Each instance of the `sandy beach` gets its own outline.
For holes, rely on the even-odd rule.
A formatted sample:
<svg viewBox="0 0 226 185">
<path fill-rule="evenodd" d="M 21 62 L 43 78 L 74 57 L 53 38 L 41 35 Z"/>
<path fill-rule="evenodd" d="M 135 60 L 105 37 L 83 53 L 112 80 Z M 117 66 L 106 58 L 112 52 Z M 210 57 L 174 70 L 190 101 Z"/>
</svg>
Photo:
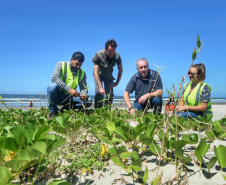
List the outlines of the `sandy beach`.
<svg viewBox="0 0 226 185">
<path fill-rule="evenodd" d="M 83 173 L 79 176 L 76 176 L 75 183 L 72 184 L 80 184 L 84 185 L 88 183 L 94 185 L 117 185 L 124 184 L 128 185 L 135 184 L 141 184 L 137 182 L 134 182 L 131 176 L 120 167 L 116 165 L 110 160 L 106 163 L 106 167 L 101 171 L 94 170 L 92 174 Z M 226 169 L 224 168 L 220 172 L 220 167 L 218 163 L 208 172 L 207 168 L 200 168 L 195 164 L 194 160 L 188 165 L 189 170 L 187 173 L 187 180 L 183 179 L 182 183 L 195 185 L 198 184 L 202 185 L 211 184 L 225 184 L 222 174 L 226 175 Z M 148 179 L 147 184 L 151 184 L 156 176 L 157 172 L 161 176 L 162 184 L 167 183 L 165 182 L 170 181 L 177 176 L 174 164 L 170 163 L 164 163 L 162 160 L 159 170 L 158 170 L 159 157 L 147 152 L 147 154 L 142 157 L 143 162 L 142 167 L 143 171 L 148 166 Z M 213 112 L 213 121 L 215 121 L 226 117 L 226 104 L 212 104 Z M 208 161 L 211 157 L 215 155 L 213 150 L 214 146 L 219 146 L 220 144 L 226 146 L 226 140 L 214 140 L 214 142 L 210 144 L 210 148 L 206 155 Z M 128 108 L 124 105 L 119 106 L 118 104 L 114 104 L 112 108 L 118 108 L 125 109 Z M 31 109 L 28 107 L 7 107 L 16 109 L 17 108 L 21 109 L 25 111 Z M 42 185 L 50 183 L 50 179 L 48 179 L 44 182 L 37 183 L 38 185 Z M 205 137 L 204 132 L 198 133 L 199 137 Z M 185 173 L 184 170 L 181 174 L 181 177 L 185 177 Z M 69 180 L 65 175 L 60 177 Z M 190 133 L 197 133 L 196 131 L 187 131 Z M 41 109 L 37 106 L 32 109 Z M 178 184 L 178 181 L 174 181 L 173 185 L 174 184 Z M 163 105 L 162 114 L 165 111 Z M 1 109 L 6 110 L 5 107 L 0 107 Z M 188 150 L 190 146 L 186 146 Z"/>
</svg>

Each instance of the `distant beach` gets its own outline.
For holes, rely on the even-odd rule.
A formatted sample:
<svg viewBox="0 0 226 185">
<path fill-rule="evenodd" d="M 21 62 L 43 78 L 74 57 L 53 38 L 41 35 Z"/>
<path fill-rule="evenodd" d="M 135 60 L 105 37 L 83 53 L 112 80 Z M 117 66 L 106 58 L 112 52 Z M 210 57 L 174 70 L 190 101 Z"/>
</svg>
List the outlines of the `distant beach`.
<svg viewBox="0 0 226 185">
<path fill-rule="evenodd" d="M 29 101 L 32 100 L 34 105 L 33 104 L 33 109 L 39 109 L 42 107 L 48 107 L 48 102 L 47 97 L 46 95 L 42 95 L 22 94 L 2 94 L 2 99 L 8 108 L 20 109 L 25 110 L 25 111 L 30 109 L 29 105 Z M 218 97 L 214 98 L 211 98 L 212 105 L 213 111 L 213 121 L 221 119 L 225 117 L 226 115 L 226 98 L 224 97 Z M 113 108 L 117 108 L 126 109 L 127 107 L 122 96 L 115 96 L 114 99 L 113 104 Z M 162 113 L 164 113 L 165 109 L 165 105 L 168 100 L 168 97 L 163 97 L 163 106 Z M 3 104 L 0 104 L 0 109 L 6 110 Z M 92 108 L 93 108 L 94 102 L 94 96 L 89 96 L 93 98 L 93 103 L 91 107 Z M 133 97 L 131 97 L 131 101 L 133 101 L 136 99 Z M 121 102 L 121 106 L 120 104 L 119 102 Z"/>
</svg>

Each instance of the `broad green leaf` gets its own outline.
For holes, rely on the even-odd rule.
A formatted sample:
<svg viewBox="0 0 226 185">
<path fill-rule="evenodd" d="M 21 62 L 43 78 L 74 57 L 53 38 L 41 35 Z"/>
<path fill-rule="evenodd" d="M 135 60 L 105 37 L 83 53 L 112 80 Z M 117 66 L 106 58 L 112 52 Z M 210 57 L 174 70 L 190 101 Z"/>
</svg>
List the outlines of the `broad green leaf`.
<svg viewBox="0 0 226 185">
<path fill-rule="evenodd" d="M 133 171 L 137 172 L 141 171 L 141 167 L 136 165 L 129 165 L 128 168 L 130 170 L 135 170 Z"/>
<path fill-rule="evenodd" d="M 150 138 L 153 139 L 154 134 L 157 126 L 157 124 L 153 123 L 154 124 L 150 124 L 148 127 L 146 131 L 146 135 Z"/>
<path fill-rule="evenodd" d="M 134 126 L 133 133 L 134 139 L 135 141 L 137 137 L 145 130 L 147 126 L 143 123 L 140 123 L 142 124 L 138 124 L 135 128 Z"/>
<path fill-rule="evenodd" d="M 143 180 L 145 184 L 146 184 L 148 177 L 148 168 L 146 166 L 144 175 Z"/>
<path fill-rule="evenodd" d="M 183 134 L 182 139 L 183 140 L 188 142 L 189 143 L 190 143 L 190 139 L 188 135 L 187 134 Z"/>
<path fill-rule="evenodd" d="M 0 184 L 3 185 L 7 184 L 11 179 L 12 178 L 12 174 L 9 169 L 9 168 L 4 167 L 0 167 L 0 175 L 1 173 L 0 178 Z"/>
<path fill-rule="evenodd" d="M 131 157 L 133 153 L 131 152 L 124 152 L 120 154 L 121 159 L 122 158 L 126 158 Z"/>
<path fill-rule="evenodd" d="M 215 138 L 215 136 L 213 132 L 214 131 L 205 131 L 205 133 L 208 137 L 208 140 L 209 138 L 212 142 Z"/>
<path fill-rule="evenodd" d="M 63 120 L 62 116 L 58 116 L 57 118 L 56 116 L 56 122 L 61 126 L 63 126 Z"/>
<path fill-rule="evenodd" d="M 42 141 L 37 141 L 39 142 L 36 142 L 30 147 L 38 151 L 43 155 L 47 154 L 46 153 L 47 148 L 46 143 Z"/>
<path fill-rule="evenodd" d="M 48 154 L 57 148 L 65 144 L 67 140 L 66 138 L 62 138 L 60 135 L 60 138 L 58 138 L 56 137 L 57 140 L 53 143 L 48 146 L 47 149 L 46 153 Z"/>
<path fill-rule="evenodd" d="M 176 149 L 176 148 L 180 147 L 183 148 L 187 143 L 188 145 L 188 142 L 183 140 L 177 140 L 179 141 L 175 141 L 171 143 L 172 147 Z"/>
<path fill-rule="evenodd" d="M 6 164 L 6 167 L 11 168 L 11 170 L 15 172 L 19 170 L 19 169 L 23 167 L 23 166 L 28 160 L 19 159 L 17 160 L 13 159 L 13 160 L 8 161 L 4 164 Z"/>
<path fill-rule="evenodd" d="M 27 130 L 19 126 L 15 126 L 10 129 L 11 134 L 12 132 L 14 136 L 17 143 L 19 149 L 21 149 L 25 148 L 30 141 L 31 136 L 30 135 Z"/>
<path fill-rule="evenodd" d="M 190 139 L 191 143 L 197 143 L 198 141 L 198 134 L 194 133 L 190 135 Z"/>
<path fill-rule="evenodd" d="M 106 126 L 106 128 L 112 132 L 115 131 L 115 124 L 113 122 L 107 121 Z"/>
<path fill-rule="evenodd" d="M 210 170 L 216 163 L 217 159 L 214 155 L 214 157 L 212 157 L 207 165 L 208 170 Z"/>
<path fill-rule="evenodd" d="M 217 159 L 221 167 L 222 168 L 226 167 L 226 156 L 225 158 L 226 151 L 226 147 L 222 145 L 219 145 L 218 148 L 215 146 L 214 147 L 214 151 Z"/>
<path fill-rule="evenodd" d="M 34 139 L 35 127 L 33 124 L 29 123 L 30 124 L 25 124 L 27 125 L 23 128 L 27 130 L 30 136 L 29 143 Z"/>
<path fill-rule="evenodd" d="M 111 146 L 113 146 L 112 140 L 111 142 L 108 138 L 107 138 L 103 136 L 98 134 L 97 136 L 101 139 L 101 141 Z"/>
<path fill-rule="evenodd" d="M 124 139 L 125 142 L 127 140 L 127 136 L 126 138 L 125 133 L 121 127 L 116 127 L 115 131 L 114 132 L 118 134 L 118 135 Z"/>
<path fill-rule="evenodd" d="M 210 145 L 207 144 L 206 141 L 202 140 L 204 141 L 201 141 L 197 148 L 195 150 L 195 154 L 196 158 L 200 161 L 202 161 L 202 159 L 208 150 L 209 150 L 210 146 Z"/>
<path fill-rule="evenodd" d="M 123 163 L 121 162 L 119 158 L 115 156 L 112 156 L 110 157 L 111 159 L 115 164 L 124 168 L 125 167 Z"/>
<path fill-rule="evenodd" d="M 213 123 L 214 127 L 218 133 L 222 131 L 221 125 L 220 125 L 219 121 L 216 121 Z"/>
<path fill-rule="evenodd" d="M 180 157 L 178 156 L 183 156 L 183 151 L 181 147 L 177 147 L 175 151 L 175 156 Z"/>
<path fill-rule="evenodd" d="M 139 159 L 139 156 L 137 152 L 135 151 L 133 151 L 132 158 L 132 159 L 136 160 Z"/>
<path fill-rule="evenodd" d="M 47 135 L 43 137 L 40 141 L 44 141 L 46 143 L 47 147 L 51 144 L 55 142 L 55 135 Z"/>
<path fill-rule="evenodd" d="M 118 156 L 117 152 L 114 147 L 110 147 L 109 149 L 108 147 L 108 153 L 109 153 L 115 156 Z"/>
<path fill-rule="evenodd" d="M 183 156 L 178 156 L 179 160 L 184 164 L 190 163 L 192 160 L 192 158 Z"/>
<path fill-rule="evenodd" d="M 222 139 L 226 137 L 226 132 L 225 132 L 218 137 L 221 139 Z"/>
<path fill-rule="evenodd" d="M 9 137 L 9 138 L 2 139 L 0 143 L 0 148 L 15 152 L 18 150 L 18 146 L 16 141 L 15 138 L 13 138 Z"/>
<path fill-rule="evenodd" d="M 151 143 L 149 147 L 150 147 L 152 153 L 154 153 L 156 155 L 160 155 L 161 149 L 162 148 L 158 147 L 160 146 L 154 143 Z"/>
<path fill-rule="evenodd" d="M 34 138 L 35 141 L 41 140 L 50 130 L 50 128 L 46 126 L 45 126 L 43 127 L 42 127 L 36 131 Z"/>
<path fill-rule="evenodd" d="M 124 152 L 127 152 L 127 150 L 125 146 L 123 145 L 119 147 L 118 148 L 119 155 L 120 154 Z"/>
<path fill-rule="evenodd" d="M 144 133 L 140 135 L 142 136 L 139 137 L 139 141 L 144 144 L 148 146 L 152 143 L 153 138 L 151 138 Z"/>
<path fill-rule="evenodd" d="M 67 181 L 63 179 L 55 179 L 48 184 L 49 185 L 69 185 L 71 184 Z"/>
<path fill-rule="evenodd" d="M 110 140 L 114 143 L 122 143 L 124 141 L 122 140 L 114 137 Z"/>
<path fill-rule="evenodd" d="M 29 153 L 25 150 L 18 150 L 16 153 L 16 155 L 14 159 L 16 160 L 20 159 L 18 160 L 29 160 L 30 158 Z"/>
</svg>

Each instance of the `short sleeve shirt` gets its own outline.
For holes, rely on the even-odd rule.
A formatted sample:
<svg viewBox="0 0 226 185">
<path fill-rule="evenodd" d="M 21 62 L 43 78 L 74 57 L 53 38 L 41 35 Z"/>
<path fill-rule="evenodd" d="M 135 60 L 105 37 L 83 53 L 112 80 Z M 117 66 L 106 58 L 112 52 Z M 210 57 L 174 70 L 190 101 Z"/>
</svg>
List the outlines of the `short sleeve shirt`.
<svg viewBox="0 0 226 185">
<path fill-rule="evenodd" d="M 201 93 L 200 98 L 200 102 L 207 103 L 210 101 L 211 91 L 208 85 L 205 85 Z M 184 94 L 185 89 L 183 89 L 182 94 Z"/>
<path fill-rule="evenodd" d="M 134 90 L 135 92 L 135 97 L 136 101 L 138 101 L 140 97 L 144 95 L 145 94 L 156 91 L 157 90 L 162 90 L 163 88 L 162 81 L 160 76 L 157 72 L 153 70 L 149 70 L 149 72 L 146 78 L 147 79 L 143 79 L 140 75 L 141 74 L 137 73 L 134 75 L 132 77 L 126 87 L 125 91 L 129 93 L 133 93 Z M 155 82 L 156 80 L 156 84 Z"/>
</svg>

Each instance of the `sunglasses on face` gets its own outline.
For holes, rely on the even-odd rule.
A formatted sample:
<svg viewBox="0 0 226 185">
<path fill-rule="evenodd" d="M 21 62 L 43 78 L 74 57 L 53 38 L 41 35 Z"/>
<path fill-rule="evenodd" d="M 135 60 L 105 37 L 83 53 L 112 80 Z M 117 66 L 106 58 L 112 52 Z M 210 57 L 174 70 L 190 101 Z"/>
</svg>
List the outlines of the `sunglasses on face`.
<svg viewBox="0 0 226 185">
<path fill-rule="evenodd" d="M 195 76 L 195 75 L 199 73 L 193 73 L 189 71 L 188 74 L 189 75 Z"/>
</svg>

